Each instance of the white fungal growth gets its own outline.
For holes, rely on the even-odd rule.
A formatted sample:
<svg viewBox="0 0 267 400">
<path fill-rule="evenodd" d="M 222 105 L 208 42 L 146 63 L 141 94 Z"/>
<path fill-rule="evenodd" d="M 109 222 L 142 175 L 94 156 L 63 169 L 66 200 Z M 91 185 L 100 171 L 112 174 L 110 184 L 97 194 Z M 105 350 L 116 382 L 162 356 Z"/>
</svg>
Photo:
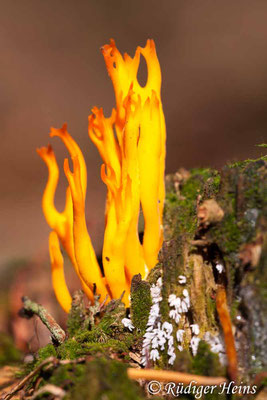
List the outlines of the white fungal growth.
<svg viewBox="0 0 267 400">
<path fill-rule="evenodd" d="M 149 359 L 154 362 L 160 358 L 160 352 L 164 350 L 167 346 L 168 362 L 172 366 L 176 358 L 175 349 L 175 345 L 179 352 L 184 350 L 183 344 L 185 331 L 184 327 L 189 326 L 190 323 L 186 314 L 190 308 L 190 301 L 188 289 L 184 288 L 179 298 L 176 294 L 170 294 L 168 298 L 169 308 L 170 306 L 169 316 L 178 326 L 177 332 L 173 326 L 173 324 L 166 321 L 165 322 L 161 322 L 160 305 L 162 298 L 161 294 L 162 280 L 160 277 L 155 285 L 154 283 L 149 291 L 151 292 L 152 304 L 148 319 L 147 328 L 144 337 L 142 351 L 142 364 L 146 367 Z M 198 336 L 200 332 L 199 324 L 191 324 L 191 334 L 190 347 L 194 357 L 197 353 L 199 343 L 201 339 Z M 179 275 L 178 282 L 182 285 L 188 281 L 185 276 Z M 181 319 L 182 317 L 183 325 L 181 325 Z M 177 343 L 175 340 L 175 334 L 176 336 Z"/>
<path fill-rule="evenodd" d="M 176 356 L 174 352 L 170 357 L 168 363 L 172 365 L 173 365 L 176 358 Z"/>
<path fill-rule="evenodd" d="M 159 354 L 158 350 L 154 349 L 152 351 L 151 349 L 150 355 L 150 359 L 152 359 L 153 361 L 157 361 L 155 360 L 159 359 Z"/>
<path fill-rule="evenodd" d="M 197 353 L 198 347 L 200 340 L 201 339 L 196 336 L 193 336 L 190 342 L 190 346 L 192 350 L 193 355 L 195 356 Z"/>
<path fill-rule="evenodd" d="M 160 277 L 156 284 L 157 285 L 153 284 L 150 290 L 152 301 L 152 306 L 150 310 L 147 326 L 147 329 L 144 336 L 142 351 L 142 364 L 146 366 L 148 357 L 154 361 L 159 358 L 158 348 L 164 349 L 164 345 L 167 340 L 161 332 L 161 323 L 157 322 L 160 318 L 160 309 L 159 304 L 162 299 L 161 294 L 162 279 Z"/>
<path fill-rule="evenodd" d="M 199 326 L 198 324 L 194 324 L 190 325 L 191 327 L 192 333 L 196 335 L 199 335 L 200 331 Z"/>
<path fill-rule="evenodd" d="M 142 364 L 146 366 L 148 358 L 155 361 L 159 358 L 159 350 L 162 351 L 164 350 L 166 343 L 168 346 L 169 364 L 173 364 L 176 357 L 175 353 L 173 335 L 172 337 L 173 329 L 172 324 L 166 321 L 161 325 L 160 318 L 160 308 L 159 304 L 162 300 L 161 293 L 162 280 L 163 279 L 159 278 L 156 284 L 151 287 L 152 306 L 150 310 L 146 331 L 144 337 L 142 351 Z"/>
<path fill-rule="evenodd" d="M 175 308 L 174 310 L 170 310 L 169 315 L 169 316 L 172 320 L 173 318 L 176 323 L 177 324 L 178 324 L 181 318 L 181 316 Z"/>
<path fill-rule="evenodd" d="M 159 286 L 153 285 L 152 284 L 151 290 L 150 288 L 151 292 L 152 302 L 154 303 L 158 303 L 162 300 L 161 293 L 161 288 Z"/>
<path fill-rule="evenodd" d="M 178 329 L 176 333 L 176 337 L 178 342 L 182 342 L 183 340 L 184 330 L 180 329 Z"/>
<path fill-rule="evenodd" d="M 181 284 L 181 285 L 186 283 L 187 280 L 185 276 L 183 275 L 179 275 L 178 280 L 179 284 Z"/>
<path fill-rule="evenodd" d="M 174 294 L 170 294 L 168 300 L 169 303 L 171 307 L 176 307 L 176 308 L 180 307 L 181 303 L 181 299 Z"/>
<path fill-rule="evenodd" d="M 210 332 L 206 332 L 204 336 L 204 340 L 209 344 L 212 352 L 218 354 L 221 364 L 225 366 L 227 363 L 227 359 L 223 342 L 219 336 L 212 335 Z"/>
<path fill-rule="evenodd" d="M 122 324 L 131 331 L 134 329 L 134 326 L 131 320 L 132 319 L 127 318 L 123 318 L 122 320 Z"/>
<path fill-rule="evenodd" d="M 178 324 L 180 320 L 181 316 L 181 314 L 185 313 L 189 310 L 190 306 L 190 302 L 189 295 L 187 289 L 183 289 L 183 296 L 182 298 L 178 297 L 174 294 L 170 294 L 168 300 L 170 307 L 174 307 L 174 309 L 171 309 L 169 313 L 169 317 L 173 319 Z"/>
<path fill-rule="evenodd" d="M 220 263 L 218 263 L 217 265 L 216 263 L 216 268 L 219 273 L 221 274 L 224 270 L 224 266 Z"/>
<path fill-rule="evenodd" d="M 173 330 L 173 328 L 172 324 L 168 322 L 164 322 L 162 326 L 162 330 L 165 330 L 168 337 L 172 334 Z"/>
</svg>

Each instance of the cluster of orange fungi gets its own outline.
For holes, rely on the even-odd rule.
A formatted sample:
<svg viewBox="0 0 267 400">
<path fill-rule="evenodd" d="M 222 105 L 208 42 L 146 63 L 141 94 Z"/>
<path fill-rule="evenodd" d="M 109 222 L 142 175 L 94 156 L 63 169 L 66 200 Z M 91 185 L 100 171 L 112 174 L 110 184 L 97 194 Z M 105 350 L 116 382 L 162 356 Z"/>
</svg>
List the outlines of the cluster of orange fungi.
<svg viewBox="0 0 267 400">
<path fill-rule="evenodd" d="M 85 204 L 87 181 L 86 165 L 80 148 L 68 132 L 66 125 L 59 129 L 51 128 L 50 137 L 57 136 L 62 140 L 71 156 L 73 165 L 73 172 L 71 172 L 68 159 L 64 160 L 64 170 L 68 183 L 65 208 L 63 212 L 56 210 L 54 199 L 59 177 L 59 169 L 51 145 L 36 150 L 48 167 L 48 178 L 42 201 L 43 211 L 48 224 L 52 230 L 49 239 L 49 247 L 52 270 L 52 282 L 57 299 L 64 310 L 69 313 L 71 305 L 71 297 L 65 281 L 63 259 L 60 248 L 60 243 L 68 255 L 81 282 L 82 287 L 89 300 L 93 301 L 93 292 L 95 288 L 102 302 L 108 295 L 108 299 L 119 298 L 125 290 L 123 301 L 129 306 L 130 283 L 133 276 L 140 273 L 143 279 L 157 262 L 157 257 L 163 241 L 162 216 L 165 193 L 164 181 L 166 132 L 161 100 L 161 71 L 153 40 L 148 40 L 144 48 L 138 47 L 133 58 L 126 54 L 122 56 L 116 47 L 115 42 L 111 39 L 110 44 L 103 46 L 102 51 L 108 72 L 113 84 L 116 100 L 116 108 L 112 110 L 111 116 L 106 119 L 101 108 L 94 107 L 90 116 L 88 130 L 90 138 L 97 148 L 102 158 L 101 177 L 107 188 L 105 219 L 105 230 L 102 256 L 104 273 L 101 272 L 86 225 Z M 137 75 L 141 54 L 146 61 L 148 75 L 145 87 L 141 87 L 137 79 Z M 139 239 L 138 226 L 140 208 L 144 217 L 144 234 L 142 244 Z"/>
</svg>

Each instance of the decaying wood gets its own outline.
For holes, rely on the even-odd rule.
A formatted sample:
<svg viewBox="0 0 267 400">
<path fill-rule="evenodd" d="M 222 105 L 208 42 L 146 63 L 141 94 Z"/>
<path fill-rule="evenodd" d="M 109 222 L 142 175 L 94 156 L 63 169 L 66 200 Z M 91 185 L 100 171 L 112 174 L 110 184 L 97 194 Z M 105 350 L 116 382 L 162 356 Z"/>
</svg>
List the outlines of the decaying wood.
<svg viewBox="0 0 267 400">
<path fill-rule="evenodd" d="M 217 202 L 213 199 L 211 199 L 204 201 L 198 208 L 197 214 L 199 222 L 199 225 L 202 225 L 203 227 L 207 227 L 208 225 L 213 224 L 220 222 L 223 218 L 224 216 L 224 212 Z"/>
<path fill-rule="evenodd" d="M 267 251 L 267 160 L 264 156 L 262 159 L 248 161 L 227 166 L 218 174 L 211 170 L 196 170 L 188 174 L 167 176 L 167 193 L 165 211 L 165 240 L 170 244 L 164 247 L 161 256 L 164 274 L 170 278 L 164 279 L 164 290 L 168 295 L 177 291 L 172 279 L 179 274 L 190 276 L 193 321 L 206 331 L 223 334 L 228 366 L 229 379 L 250 381 L 254 370 L 262 370 L 267 366 L 263 348 L 267 348 L 267 312 L 266 291 Z M 169 256 L 166 268 L 163 266 Z"/>
<path fill-rule="evenodd" d="M 113 386 L 102 373 L 101 358 L 103 354 L 110 361 L 122 359 L 126 365 L 124 379 L 147 381 L 152 380 L 163 382 L 182 382 L 186 384 L 196 380 L 198 385 L 219 385 L 230 380 L 255 385 L 261 388 L 266 366 L 267 318 L 266 287 L 263 282 L 267 280 L 267 163 L 265 158 L 225 167 L 220 173 L 213 170 L 181 170 L 177 173 L 166 177 L 166 201 L 164 215 L 164 232 L 165 240 L 159 255 L 159 263 L 149 274 L 147 281 L 143 281 L 138 274 L 133 278 L 131 291 L 132 299 L 131 311 L 126 310 L 120 300 L 113 300 L 107 305 L 99 303 L 97 297 L 94 306 L 85 307 L 82 303 L 82 293 L 76 293 L 70 318 L 77 317 L 75 326 L 68 325 L 68 346 L 79 346 L 79 351 L 87 351 L 86 356 L 69 360 L 65 353 L 58 352 L 60 359 L 53 357 L 46 359 L 11 391 L 4 399 L 11 399 L 32 377 L 38 375 L 45 367 L 54 368 L 70 364 L 82 363 L 87 368 L 84 383 L 92 379 L 99 390 L 97 397 L 105 396 L 105 387 Z M 150 293 L 151 286 L 156 284 L 160 276 L 162 280 L 159 323 L 165 321 L 173 325 L 174 339 L 177 329 L 184 329 L 183 351 L 178 350 L 178 343 L 174 341 L 176 358 L 173 365 L 168 364 L 167 348 L 161 352 L 159 360 L 154 365 L 148 351 L 143 356 L 148 359 L 146 368 L 142 366 L 142 342 L 152 304 Z M 42 306 L 24 298 L 24 311 L 29 316 L 37 314 L 50 330 L 54 342 L 64 349 L 66 335 Z M 179 327 L 170 317 L 169 295 L 181 297 L 185 288 L 190 295 L 190 309 L 187 316 L 182 315 Z M 194 355 L 190 346 L 193 335 L 190 325 L 199 325 L 199 337 L 203 346 L 202 357 L 208 360 L 200 360 L 201 354 Z M 207 333 L 219 339 L 224 346 L 225 360 L 210 350 Z M 46 390 L 55 397 L 63 395 L 65 388 L 46 386 L 39 394 Z M 122 318 L 130 317 L 135 327 L 131 332 L 122 323 Z M 117 347 L 122 343 L 126 345 L 122 350 L 111 350 L 115 343 Z M 99 374 L 96 363 L 91 371 L 90 366 L 96 359 L 101 365 Z M 74 400 L 80 397 L 79 387 L 72 393 Z M 146 398 L 143 392 L 137 399 Z M 178 284 L 181 278 L 185 284 Z M 106 365 L 108 371 L 111 364 Z M 135 383 L 128 380 L 129 385 Z"/>
</svg>

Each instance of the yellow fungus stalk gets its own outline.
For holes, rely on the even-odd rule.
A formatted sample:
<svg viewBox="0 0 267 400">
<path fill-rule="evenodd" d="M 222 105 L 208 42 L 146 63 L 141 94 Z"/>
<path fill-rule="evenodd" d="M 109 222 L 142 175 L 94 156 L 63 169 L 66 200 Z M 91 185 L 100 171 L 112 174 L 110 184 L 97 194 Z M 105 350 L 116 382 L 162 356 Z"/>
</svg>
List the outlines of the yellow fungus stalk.
<svg viewBox="0 0 267 400">
<path fill-rule="evenodd" d="M 88 119 L 88 132 L 90 138 L 97 148 L 103 161 L 101 169 L 101 177 L 107 188 L 105 219 L 105 230 L 102 256 L 104 271 L 103 275 L 97 261 L 86 224 L 85 206 L 87 173 L 81 149 L 67 131 L 66 124 L 60 129 L 51 128 L 50 137 L 58 136 L 68 149 L 73 163 L 73 172 L 71 172 L 68 161 L 64 161 L 64 171 L 68 181 L 65 210 L 59 214 L 54 205 L 54 198 L 59 176 L 58 167 L 51 146 L 37 150 L 48 166 L 49 176 L 43 198 L 43 210 L 47 221 L 53 232 L 52 237 L 58 237 L 69 256 L 80 279 L 87 296 L 93 301 L 93 288 L 103 301 L 108 294 L 110 298 L 119 298 L 124 290 L 123 300 L 128 307 L 131 280 L 134 275 L 140 273 L 144 279 L 148 271 L 156 265 L 163 238 L 162 220 L 165 192 L 164 180 L 166 131 L 161 101 L 161 71 L 153 40 L 148 40 L 144 48 L 138 47 L 133 58 L 126 54 L 122 56 L 116 47 L 114 40 L 110 40 L 110 44 L 103 46 L 102 51 L 108 72 L 113 84 L 116 101 L 116 106 L 109 117 L 104 116 L 103 109 L 94 107 Z M 141 55 L 146 60 L 148 75 L 146 86 L 141 87 L 137 78 L 137 74 Z M 145 223 L 143 241 L 139 240 L 138 228 L 140 211 L 142 211 Z M 65 281 L 61 279 L 63 287 Z"/>
<path fill-rule="evenodd" d="M 66 191 L 66 195 L 65 208 L 63 212 L 58 212 L 54 204 L 55 194 L 59 177 L 59 171 L 55 156 L 51 146 L 49 145 L 46 147 L 42 147 L 41 149 L 37 149 L 37 152 L 47 165 L 48 169 L 48 178 L 42 201 L 43 211 L 48 224 L 57 234 L 73 265 L 77 274 L 81 281 L 83 289 L 89 299 L 93 300 L 93 293 L 92 291 L 81 278 L 74 251 L 73 230 L 73 206 L 70 188 L 68 187 Z M 61 140 L 64 136 L 64 143 L 68 143 L 68 149 L 70 149 L 70 153 L 73 155 L 79 154 L 79 156 L 83 161 L 82 165 L 85 170 L 83 173 L 84 179 L 84 190 L 86 190 L 86 166 L 81 151 L 66 130 L 66 124 L 60 129 L 56 130 L 52 128 L 52 135 L 61 137 Z"/>
<path fill-rule="evenodd" d="M 125 138 L 125 128 L 127 123 L 131 120 L 126 118 L 127 109 L 124 102 L 130 92 L 139 99 L 140 104 L 139 108 L 140 112 L 139 127 L 140 131 L 138 147 L 139 159 L 140 181 L 140 199 L 145 221 L 144 239 L 143 246 L 145 263 L 149 269 L 153 268 L 157 260 L 157 255 L 163 241 L 162 219 L 163 207 L 165 195 L 164 177 L 165 167 L 165 147 L 166 135 L 165 122 L 162 107 L 160 94 L 161 86 L 161 74 L 159 62 L 156 53 L 155 45 L 153 40 L 148 40 L 144 48 L 138 47 L 133 58 L 126 54 L 122 57 L 117 48 L 114 41 L 112 39 L 109 45 L 103 46 L 102 51 L 106 64 L 108 72 L 112 81 L 115 93 L 117 109 L 117 116 L 115 124 L 115 128 L 121 150 L 121 154 L 123 154 L 123 142 Z M 137 75 L 140 59 L 140 55 L 144 56 L 147 66 L 148 77 L 146 85 L 142 88 L 137 80 Z"/>
<path fill-rule="evenodd" d="M 75 255 L 78 266 L 79 272 L 83 280 L 89 288 L 93 291 L 94 284 L 96 285 L 98 293 L 101 295 L 101 299 L 104 300 L 108 293 L 100 270 L 86 225 L 85 210 L 85 199 L 82 188 L 81 173 L 79 158 L 77 155 L 72 158 L 74 172 L 72 173 L 69 168 L 68 158 L 64 160 L 64 171 L 69 183 L 73 202 L 73 218 L 74 222 L 73 227 L 73 232 Z"/>
<path fill-rule="evenodd" d="M 51 264 L 52 276 L 52 283 L 56 297 L 58 301 L 61 306 L 67 313 L 70 311 L 72 299 L 68 289 L 65 281 L 64 268 L 64 263 L 60 248 L 58 237 L 55 231 L 52 231 L 49 236 L 49 248 Z"/>
</svg>

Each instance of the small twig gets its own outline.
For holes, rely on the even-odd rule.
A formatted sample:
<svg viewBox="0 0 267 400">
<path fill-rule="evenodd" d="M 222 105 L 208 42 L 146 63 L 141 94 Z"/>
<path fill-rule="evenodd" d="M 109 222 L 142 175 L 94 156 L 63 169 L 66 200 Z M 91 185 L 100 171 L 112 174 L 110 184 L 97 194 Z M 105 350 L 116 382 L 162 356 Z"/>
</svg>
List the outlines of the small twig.
<svg viewBox="0 0 267 400">
<path fill-rule="evenodd" d="M 99 307 L 99 311 L 103 310 L 104 306 L 105 306 L 109 296 L 108 297 L 108 293 L 105 298 L 102 303 L 101 303 Z"/>
<path fill-rule="evenodd" d="M 12 398 L 19 390 L 23 388 L 26 383 L 39 372 L 42 368 L 48 364 L 52 363 L 56 360 L 55 359 L 54 357 L 49 357 L 43 361 L 32 371 L 25 377 L 10 391 L 1 399 L 4 400 L 8 400 Z"/>
<path fill-rule="evenodd" d="M 84 357 L 79 357 L 79 358 L 71 360 L 70 359 L 60 360 L 56 360 L 56 364 L 63 365 L 73 364 L 77 364 L 82 363 L 86 361 L 86 358 Z"/>
<path fill-rule="evenodd" d="M 22 310 L 20 312 L 20 317 L 31 318 L 34 314 L 37 315 L 50 331 L 52 338 L 55 343 L 60 344 L 64 342 L 66 335 L 63 329 L 59 326 L 55 320 L 48 312 L 45 308 L 37 303 L 32 301 L 26 296 L 22 298 L 23 306 Z"/>
<path fill-rule="evenodd" d="M 53 395 L 54 397 L 54 399 L 61 399 L 66 395 L 66 391 L 59 387 L 52 384 L 46 384 L 46 385 L 42 387 L 37 391 L 34 394 L 31 398 L 31 400 L 33 400 L 37 398 L 40 394 L 48 393 Z"/>
<path fill-rule="evenodd" d="M 0 400 L 8 400 L 12 398 L 16 393 L 17 392 L 23 388 L 28 381 L 36 375 L 45 367 L 49 368 L 52 366 L 72 364 L 77 364 L 85 362 L 86 358 L 82 357 L 72 360 L 64 359 L 66 360 L 59 360 L 54 357 L 49 357 L 43 361 L 32 371 L 25 377 L 9 392 Z"/>
<path fill-rule="evenodd" d="M 92 304 L 88 306 L 88 315 L 85 319 L 84 323 L 84 327 L 88 329 L 89 329 L 90 326 L 92 328 L 95 324 L 95 315 L 101 312 L 108 298 L 108 294 L 102 303 L 99 302 L 100 296 L 96 294 L 94 294 L 94 303 L 92 306 Z"/>
<path fill-rule="evenodd" d="M 141 359 L 140 355 L 135 354 L 137 353 L 129 352 L 129 357 L 137 363 L 141 365 Z"/>
<path fill-rule="evenodd" d="M 145 369 L 128 368 L 127 370 L 128 378 L 136 380 L 140 379 L 149 380 L 157 380 L 161 382 L 172 382 L 179 383 L 188 384 L 194 380 L 197 387 L 201 385 L 205 386 L 212 385 L 219 385 L 222 383 L 227 382 L 227 379 L 224 377 L 216 377 L 200 376 L 186 373 L 163 370 Z"/>
</svg>

